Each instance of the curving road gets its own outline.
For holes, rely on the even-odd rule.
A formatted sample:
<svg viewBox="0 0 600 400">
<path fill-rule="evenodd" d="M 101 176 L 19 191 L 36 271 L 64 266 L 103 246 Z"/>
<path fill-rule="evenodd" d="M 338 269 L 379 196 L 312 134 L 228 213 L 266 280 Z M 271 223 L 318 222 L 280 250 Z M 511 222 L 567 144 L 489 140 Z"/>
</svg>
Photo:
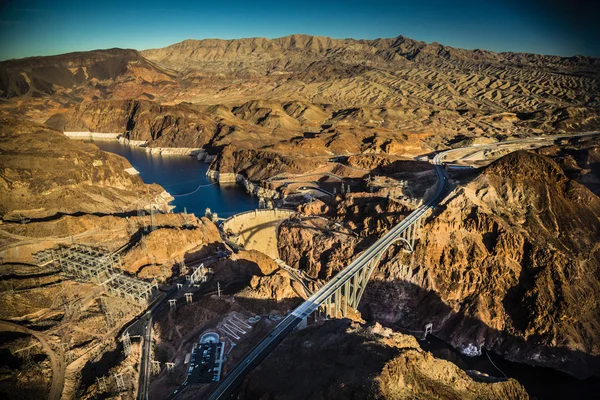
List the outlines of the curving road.
<svg viewBox="0 0 600 400">
<path fill-rule="evenodd" d="M 59 400 L 61 397 L 64 384 L 65 368 L 64 358 L 60 350 L 58 356 L 56 354 L 47 342 L 47 337 L 43 333 L 32 330 L 20 325 L 5 321 L 0 321 L 0 330 L 19 332 L 29 334 L 39 340 L 44 350 L 48 355 L 50 360 L 52 371 L 52 381 L 48 398 L 50 400 Z"/>
<path fill-rule="evenodd" d="M 526 143 L 531 142 L 536 143 L 540 147 L 547 144 L 548 140 L 553 141 L 559 138 L 598 135 L 600 132 L 594 132 L 575 135 L 560 135 L 548 136 L 541 139 L 537 138 L 520 139 L 486 145 L 478 145 L 444 151 L 437 154 L 432 160 L 438 179 L 437 189 L 433 196 L 426 202 L 413 211 L 410 215 L 393 228 L 355 259 L 350 265 L 340 272 L 279 323 L 270 334 L 251 350 L 243 360 L 230 371 L 227 375 L 215 388 L 208 398 L 210 400 L 225 399 L 232 395 L 247 373 L 255 367 L 301 322 L 339 289 L 353 276 L 398 238 L 401 233 L 430 209 L 436 206 L 445 198 L 448 187 L 448 180 L 443 163 L 444 158 L 450 153 L 469 148 L 479 149 L 494 148 L 505 145 L 512 145 L 518 142 Z"/>
</svg>

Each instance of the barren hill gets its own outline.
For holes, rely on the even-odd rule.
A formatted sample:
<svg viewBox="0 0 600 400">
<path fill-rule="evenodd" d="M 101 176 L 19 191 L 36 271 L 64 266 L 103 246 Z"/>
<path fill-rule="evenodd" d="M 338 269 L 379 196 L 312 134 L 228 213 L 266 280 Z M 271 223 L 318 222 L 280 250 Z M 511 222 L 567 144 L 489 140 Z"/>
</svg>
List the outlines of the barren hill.
<svg viewBox="0 0 600 400">
<path fill-rule="evenodd" d="M 9 98 L 20 96 L 35 96 L 52 95 L 60 88 L 68 88 L 76 86 L 93 84 L 97 82 L 106 81 L 118 82 L 133 78 L 137 74 L 143 73 L 155 75 L 155 79 L 160 76 L 163 80 L 170 80 L 170 77 L 134 50 L 120 49 L 114 49 L 72 53 L 55 56 L 43 57 L 34 57 L 2 62 L 0 70 L 0 89 L 2 97 Z"/>
</svg>

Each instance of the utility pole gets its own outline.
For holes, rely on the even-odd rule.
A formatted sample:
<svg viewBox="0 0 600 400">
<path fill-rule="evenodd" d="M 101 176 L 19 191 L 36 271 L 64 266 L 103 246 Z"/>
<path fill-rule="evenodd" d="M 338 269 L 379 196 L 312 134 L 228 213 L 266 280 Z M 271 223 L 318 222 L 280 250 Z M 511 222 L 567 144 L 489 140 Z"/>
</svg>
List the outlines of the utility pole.
<svg viewBox="0 0 600 400">
<path fill-rule="evenodd" d="M 168 301 L 171 311 L 172 310 L 176 308 L 176 299 L 171 299 L 169 300 Z"/>
<path fill-rule="evenodd" d="M 192 303 L 192 295 L 194 294 L 190 293 L 186 293 L 184 294 L 185 296 L 186 304 L 188 304 Z"/>
<path fill-rule="evenodd" d="M 169 362 L 166 363 L 167 371 L 170 372 L 174 369 L 174 365 L 176 364 Z"/>
</svg>

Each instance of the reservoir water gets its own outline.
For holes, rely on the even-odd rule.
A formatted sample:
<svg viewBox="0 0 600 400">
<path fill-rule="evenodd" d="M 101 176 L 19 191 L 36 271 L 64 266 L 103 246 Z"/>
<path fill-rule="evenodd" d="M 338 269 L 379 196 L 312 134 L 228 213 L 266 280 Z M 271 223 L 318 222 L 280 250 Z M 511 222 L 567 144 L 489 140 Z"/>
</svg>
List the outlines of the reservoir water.
<svg viewBox="0 0 600 400">
<path fill-rule="evenodd" d="M 175 199 L 171 204 L 175 206 L 174 212 L 183 212 L 185 207 L 188 213 L 193 213 L 199 217 L 204 216 L 206 208 L 225 218 L 238 213 L 258 208 L 258 198 L 249 194 L 242 188 L 235 184 L 219 184 L 205 176 L 209 165 L 199 161 L 195 157 L 189 156 L 170 156 L 151 155 L 142 148 L 124 145 L 116 141 L 102 140 L 89 141 L 105 151 L 117 154 L 127 159 L 138 172 L 145 183 L 156 183 L 165 188 Z M 188 193 L 192 194 L 180 196 Z"/>
</svg>

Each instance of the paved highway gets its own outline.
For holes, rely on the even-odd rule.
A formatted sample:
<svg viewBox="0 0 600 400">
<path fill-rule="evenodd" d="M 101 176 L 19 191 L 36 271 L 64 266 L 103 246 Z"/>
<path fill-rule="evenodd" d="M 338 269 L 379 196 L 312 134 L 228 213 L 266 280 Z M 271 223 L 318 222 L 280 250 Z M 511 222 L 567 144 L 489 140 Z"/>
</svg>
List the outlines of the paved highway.
<svg viewBox="0 0 600 400">
<path fill-rule="evenodd" d="M 124 333 L 128 332 L 132 336 L 140 335 L 143 339 L 142 344 L 142 353 L 140 362 L 139 385 L 137 400 L 148 400 L 148 391 L 150 376 L 150 362 L 152 339 L 152 334 L 153 318 L 166 303 L 168 299 L 172 298 L 178 291 L 176 287 L 174 287 L 166 293 L 162 293 L 145 313 L 125 329 Z M 186 267 L 191 267 L 198 266 L 212 260 L 222 258 L 216 255 L 206 257 L 189 262 Z M 185 283 L 184 288 L 189 287 L 189 283 Z"/>
<path fill-rule="evenodd" d="M 330 297 L 353 276 L 382 251 L 395 241 L 397 237 L 413 223 L 426 213 L 428 209 L 436 206 L 440 201 L 444 199 L 448 188 L 448 178 L 443 166 L 443 161 L 446 156 L 455 151 L 463 150 L 467 148 L 459 148 L 438 153 L 432 160 L 438 179 L 438 184 L 435 194 L 425 203 L 420 206 L 407 217 L 362 253 L 347 267 L 339 273 L 279 323 L 272 332 L 250 351 L 246 357 L 232 370 L 227 375 L 215 388 L 208 398 L 209 400 L 226 399 L 231 396 L 247 373 L 261 362 L 301 321 L 317 309 L 326 299 Z M 546 144 L 545 141 L 569 137 L 576 137 L 600 134 L 600 132 L 595 132 L 576 135 L 561 135 L 547 136 L 542 139 L 536 138 L 520 139 L 486 145 L 469 146 L 475 149 L 496 148 L 503 145 L 521 142 L 536 141 L 540 147 Z"/>
<path fill-rule="evenodd" d="M 64 355 L 60 349 L 57 355 L 48 343 L 48 338 L 44 333 L 32 330 L 20 325 L 6 321 L 0 321 L 0 330 L 22 332 L 33 336 L 40 341 L 43 349 L 49 357 L 52 371 L 52 381 L 48 397 L 49 400 L 57 400 L 61 399 L 64 385 L 65 371 Z"/>
<path fill-rule="evenodd" d="M 139 385 L 137 400 L 148 400 L 148 390 L 150 375 L 150 361 L 152 342 L 152 334 L 153 318 L 160 309 L 165 305 L 167 300 L 177 293 L 178 289 L 174 287 L 166 293 L 162 293 L 161 295 L 147 311 L 137 320 L 124 331 L 131 334 L 138 334 L 143 338 L 142 343 L 142 353 L 140 362 Z M 140 330 L 137 332 L 131 332 L 136 328 Z"/>
</svg>

